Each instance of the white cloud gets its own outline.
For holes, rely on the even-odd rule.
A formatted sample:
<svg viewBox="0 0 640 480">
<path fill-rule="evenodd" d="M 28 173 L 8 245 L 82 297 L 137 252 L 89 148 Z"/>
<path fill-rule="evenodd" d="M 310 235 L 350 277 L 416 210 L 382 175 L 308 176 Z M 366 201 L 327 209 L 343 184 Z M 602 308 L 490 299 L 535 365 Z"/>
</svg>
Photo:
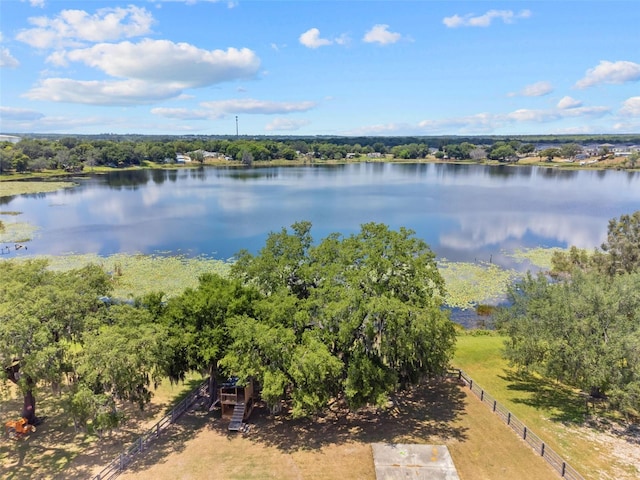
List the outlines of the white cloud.
<svg viewBox="0 0 640 480">
<path fill-rule="evenodd" d="M 640 80 L 640 64 L 628 61 L 620 61 L 612 62 L 603 60 L 595 67 L 587 71 L 584 77 L 574 85 L 578 88 L 585 88 L 605 83 L 612 84 L 622 84 L 628 82 Z"/>
<path fill-rule="evenodd" d="M 206 119 L 213 120 L 222 118 L 229 114 L 262 114 L 266 115 L 295 113 L 308 111 L 315 107 L 317 103 L 308 101 L 302 102 L 277 102 L 252 99 L 232 99 L 228 100 L 203 102 L 200 103 L 200 109 L 174 108 L 166 108 L 162 107 L 154 108 L 150 111 L 155 115 L 184 120 L 197 120 Z M 274 126 L 273 130 L 285 130 L 296 129 L 305 124 L 303 120 L 286 122 L 280 118 L 269 124 Z M 281 128 L 274 128 L 277 126 L 281 126 Z M 292 128 L 297 124 L 297 128 Z M 285 127 L 289 124 L 289 128 Z"/>
<path fill-rule="evenodd" d="M 462 131 L 472 133 L 491 132 L 497 125 L 499 117 L 493 114 L 485 113 L 480 113 L 472 115 L 434 120 L 426 120 L 419 122 L 418 127 L 425 132 L 430 132 L 434 133 L 450 131 L 453 129 L 459 129 Z"/>
<path fill-rule="evenodd" d="M 518 92 L 513 93 L 509 93 L 508 96 L 518 96 L 535 97 L 547 95 L 553 91 L 553 87 L 550 82 L 544 81 L 539 82 L 526 86 Z"/>
<path fill-rule="evenodd" d="M 20 65 L 19 64 L 18 60 L 13 57 L 10 52 L 8 48 L 4 47 L 0 47 L 0 68 L 14 68 Z M 4 41 L 3 40 L 3 36 L 0 31 L 0 42 Z"/>
<path fill-rule="evenodd" d="M 510 124 L 543 123 L 548 123 L 568 118 L 599 118 L 611 113 L 611 108 L 602 106 L 578 107 L 561 109 L 559 108 L 547 110 L 519 109 L 505 114 L 481 113 L 473 115 L 433 120 L 424 120 L 417 125 L 424 133 L 449 133 L 455 129 L 462 133 L 488 133 Z"/>
<path fill-rule="evenodd" d="M 85 49 L 72 50 L 64 55 L 67 60 L 78 61 L 99 69 L 113 77 L 138 79 L 156 83 L 170 84 L 177 88 L 188 88 L 199 87 L 242 78 L 250 78 L 256 74 L 261 62 L 254 52 L 246 48 L 241 49 L 231 48 L 224 50 L 205 50 L 186 43 L 175 43 L 168 40 L 158 40 L 144 39 L 138 43 L 122 42 L 117 44 L 101 43 Z"/>
<path fill-rule="evenodd" d="M 161 4 L 162 3 L 183 3 L 189 5 L 193 5 L 199 2 L 206 3 L 219 3 L 223 0 L 148 0 L 148 2 Z M 230 0 L 226 2 L 227 7 L 231 9 L 238 6 L 238 2 Z"/>
<path fill-rule="evenodd" d="M 27 0 L 29 4 L 34 7 L 38 7 L 43 8 L 45 5 L 45 0 Z M 26 0 L 22 0 L 20 1 L 25 2 Z"/>
<path fill-rule="evenodd" d="M 192 110 L 184 108 L 167 108 L 160 107 L 151 109 L 152 114 L 168 118 L 172 118 L 184 120 L 198 120 L 219 118 L 209 112 L 201 110 Z"/>
<path fill-rule="evenodd" d="M 532 13 L 528 10 L 523 10 L 519 13 L 515 13 L 510 10 L 490 10 L 482 15 L 476 16 L 469 14 L 462 16 L 456 14 L 450 17 L 445 17 L 443 20 L 443 24 L 449 28 L 466 27 L 489 27 L 494 19 L 500 19 L 505 23 L 512 23 L 518 19 L 529 18 Z"/>
<path fill-rule="evenodd" d="M 377 24 L 372 27 L 363 37 L 363 41 L 367 43 L 378 43 L 382 45 L 390 44 L 395 43 L 401 39 L 401 34 L 388 31 L 389 25 L 383 24 Z"/>
<path fill-rule="evenodd" d="M 518 122 L 534 122 L 539 123 L 557 120 L 561 116 L 559 112 L 555 110 L 546 110 L 524 109 L 519 109 L 506 114 L 506 119 Z"/>
<path fill-rule="evenodd" d="M 44 116 L 42 113 L 32 110 L 25 109 L 12 107 L 0 106 L 0 117 L 2 117 L 3 121 L 25 121 L 38 120 Z"/>
<path fill-rule="evenodd" d="M 295 102 L 281 102 L 267 101 L 252 99 L 232 99 L 228 100 L 203 102 L 200 105 L 205 108 L 221 114 L 234 114 L 238 113 L 257 114 L 285 114 L 299 112 L 304 112 L 315 108 L 317 104 L 311 101 Z"/>
<path fill-rule="evenodd" d="M 336 38 L 335 38 L 334 42 L 339 45 L 343 45 L 342 46 L 350 44 L 351 40 L 349 36 L 347 34 L 343 34 Z"/>
<path fill-rule="evenodd" d="M 640 95 L 635 97 L 631 97 L 624 101 L 621 109 L 620 110 L 620 114 L 626 116 L 640 116 Z"/>
<path fill-rule="evenodd" d="M 582 102 L 573 98 L 569 96 L 565 96 L 561 99 L 560 99 L 557 105 L 557 108 L 562 109 L 569 109 L 578 107 L 582 106 Z"/>
<path fill-rule="evenodd" d="M 159 84 L 138 80 L 112 81 L 82 81 L 64 78 L 49 78 L 43 80 L 36 86 L 24 94 L 25 97 L 34 100 L 97 105 L 117 105 L 146 104 L 174 97 L 180 94 L 181 88 L 177 86 Z"/>
<path fill-rule="evenodd" d="M 601 117 L 611 112 L 610 107 L 598 106 L 592 107 L 579 107 L 560 109 L 545 110 L 523 109 L 519 109 L 506 115 L 505 119 L 520 122 L 531 122 L 542 123 L 549 122 L 564 118 L 587 117 L 592 118 L 597 117 Z"/>
<path fill-rule="evenodd" d="M 308 120 L 298 119 L 277 118 L 265 126 L 265 131 L 294 131 L 299 129 L 311 123 Z"/>
<path fill-rule="evenodd" d="M 299 38 L 299 42 L 306 47 L 315 49 L 324 46 L 330 45 L 334 42 L 328 39 L 324 39 L 320 37 L 320 30 L 316 28 L 312 28 L 301 34 Z"/>
<path fill-rule="evenodd" d="M 65 78 L 47 78 L 25 94 L 28 99 L 101 105 L 144 104 L 179 96 L 188 88 L 196 88 L 236 79 L 253 77 L 260 67 L 260 59 L 250 49 L 203 50 L 186 43 L 174 43 L 170 41 L 145 39 L 138 43 L 124 42 L 117 44 L 100 43 L 89 48 L 53 53 L 47 61 L 60 65 L 70 61 L 77 61 L 99 69 L 111 76 L 125 80 L 105 80 L 83 81 Z"/>
<path fill-rule="evenodd" d="M 35 27 L 20 31 L 15 38 L 34 47 L 42 49 L 70 46 L 76 47 L 91 42 L 113 41 L 123 38 L 130 38 L 150 33 L 154 20 L 152 16 L 146 9 L 131 5 L 125 8 L 118 7 L 98 9 L 95 14 L 90 14 L 83 10 L 63 10 L 55 17 L 51 18 L 45 16 L 29 18 L 29 22 Z"/>
<path fill-rule="evenodd" d="M 636 134 L 640 129 L 640 121 L 633 122 L 619 122 L 614 124 L 613 127 L 614 131 L 621 133 L 629 133 Z"/>
</svg>

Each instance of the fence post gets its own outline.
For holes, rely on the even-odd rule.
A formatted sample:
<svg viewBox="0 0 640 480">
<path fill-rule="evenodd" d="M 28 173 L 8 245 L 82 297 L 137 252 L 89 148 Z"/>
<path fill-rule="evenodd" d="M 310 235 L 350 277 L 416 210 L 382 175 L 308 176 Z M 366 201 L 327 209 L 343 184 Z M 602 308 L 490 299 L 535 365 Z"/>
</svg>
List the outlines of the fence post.
<svg viewBox="0 0 640 480">
<path fill-rule="evenodd" d="M 527 427 L 525 426 L 523 430 L 523 439 L 526 440 L 527 432 Z"/>
<path fill-rule="evenodd" d="M 564 479 L 565 476 L 566 468 L 566 464 L 563 460 L 562 465 L 562 470 L 561 475 Z"/>
<path fill-rule="evenodd" d="M 461 380 L 462 378 L 462 370 L 459 369 L 458 372 L 458 380 Z"/>
<path fill-rule="evenodd" d="M 497 411 L 496 410 L 497 402 L 498 401 L 494 400 L 493 405 L 493 412 Z"/>
<path fill-rule="evenodd" d="M 544 457 L 545 450 L 545 446 L 544 441 L 541 445 L 541 456 Z"/>
<path fill-rule="evenodd" d="M 119 470 L 122 471 L 125 469 L 124 456 L 124 454 L 120 454 L 120 463 Z"/>
<path fill-rule="evenodd" d="M 138 440 L 139 442 L 139 451 L 142 452 L 144 447 L 143 437 L 141 435 Z"/>
<path fill-rule="evenodd" d="M 484 398 L 484 390 L 481 390 L 481 394 L 480 398 L 482 402 Z"/>
<path fill-rule="evenodd" d="M 160 433 L 160 423 L 159 421 L 156 425 L 156 437 L 159 437 Z"/>
<path fill-rule="evenodd" d="M 508 412 L 507 423 L 507 425 L 510 425 L 511 417 L 511 412 Z"/>
<path fill-rule="evenodd" d="M 469 379 L 469 384 L 471 391 L 473 388 L 473 380 L 471 379 Z"/>
</svg>

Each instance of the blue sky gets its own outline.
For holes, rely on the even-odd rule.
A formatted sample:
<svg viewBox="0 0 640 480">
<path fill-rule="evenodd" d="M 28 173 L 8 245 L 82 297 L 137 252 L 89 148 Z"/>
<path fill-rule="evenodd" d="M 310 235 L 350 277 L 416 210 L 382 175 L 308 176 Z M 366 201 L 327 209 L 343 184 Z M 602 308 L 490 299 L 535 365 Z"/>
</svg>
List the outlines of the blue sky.
<svg viewBox="0 0 640 480">
<path fill-rule="evenodd" d="M 470 135 L 640 133 L 640 7 L 636 1 L 513 1 L 509 2 L 457 1 L 277 1 L 145 0 L 115 1 L 1 0 L 0 5 L 0 133 L 45 133 L 236 134 L 236 115 L 240 135 Z"/>
</svg>

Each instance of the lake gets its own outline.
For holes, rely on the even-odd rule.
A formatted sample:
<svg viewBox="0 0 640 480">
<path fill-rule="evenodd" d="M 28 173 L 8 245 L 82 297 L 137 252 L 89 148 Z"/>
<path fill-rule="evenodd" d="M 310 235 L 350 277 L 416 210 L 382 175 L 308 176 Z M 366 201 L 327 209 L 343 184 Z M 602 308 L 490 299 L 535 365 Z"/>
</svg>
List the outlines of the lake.
<svg viewBox="0 0 640 480">
<path fill-rule="evenodd" d="M 45 194 L 1 198 L 0 210 L 23 212 L 17 217 L 2 216 L 4 221 L 28 222 L 40 227 L 36 236 L 28 245 L 28 251 L 22 250 L 11 255 L 82 253 L 176 253 L 228 259 L 243 247 L 255 253 L 264 243 L 266 235 L 301 220 L 311 220 L 313 237 L 318 240 L 335 231 L 347 235 L 358 231 L 361 223 L 382 222 L 395 229 L 405 225 L 429 244 L 438 257 L 454 261 L 489 261 L 509 268 L 518 267 L 505 252 L 537 246 L 595 248 L 605 240 L 609 219 L 640 209 L 640 174 L 632 172 L 577 170 L 573 171 L 535 167 L 432 164 L 359 163 L 347 165 L 242 169 L 205 167 L 194 169 L 124 171 L 78 178 L 79 187 Z"/>
</svg>

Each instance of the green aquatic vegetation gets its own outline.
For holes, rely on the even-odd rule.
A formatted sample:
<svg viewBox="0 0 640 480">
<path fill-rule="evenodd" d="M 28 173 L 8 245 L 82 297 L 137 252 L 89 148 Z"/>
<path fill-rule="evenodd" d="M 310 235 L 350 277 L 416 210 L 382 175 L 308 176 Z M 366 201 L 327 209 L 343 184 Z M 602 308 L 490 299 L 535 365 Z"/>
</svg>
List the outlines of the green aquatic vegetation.
<svg viewBox="0 0 640 480">
<path fill-rule="evenodd" d="M 48 181 L 44 182 L 26 182 L 4 181 L 0 183 L 0 197 L 24 194 L 31 194 L 52 192 L 64 188 L 69 188 L 78 185 L 72 182 Z"/>
<path fill-rule="evenodd" d="M 22 212 L 16 211 L 0 211 L 0 215 L 9 215 L 16 216 L 22 214 Z"/>
<path fill-rule="evenodd" d="M 114 279 L 114 296 L 118 298 L 133 298 L 152 292 L 162 291 L 169 297 L 179 295 L 184 289 L 197 287 L 199 277 L 204 273 L 213 272 L 226 276 L 231 266 L 231 262 L 204 257 L 191 258 L 183 255 L 170 255 L 116 254 L 108 256 L 100 256 L 96 254 L 72 254 L 57 256 L 39 256 L 50 261 L 50 268 L 56 270 L 69 270 L 93 263 L 101 265 Z M 438 263 L 439 271 L 445 280 L 447 293 L 444 304 L 452 308 L 473 309 L 479 304 L 495 305 L 505 298 L 508 287 L 522 275 L 514 270 L 502 268 L 494 264 L 480 263 L 451 262 L 443 260 Z M 0 234 L 0 242 L 18 243 L 32 237 L 37 228 L 26 224 L 4 223 L 8 230 Z M 540 248 L 523 251 L 515 251 L 513 257 L 527 260 L 539 267 L 544 267 L 545 263 L 557 249 Z M 23 225 L 31 228 L 17 231 L 15 225 Z"/>
<path fill-rule="evenodd" d="M 4 228 L 0 228 L 0 244 L 5 243 L 22 243 L 30 241 L 36 234 L 38 227 L 28 223 L 20 222 L 5 222 L 1 222 Z"/>
<path fill-rule="evenodd" d="M 56 256 L 41 256 L 37 258 L 47 258 L 51 269 L 64 271 L 78 268 L 91 263 L 99 265 L 112 275 L 114 286 L 113 296 L 120 299 L 134 298 L 153 292 L 163 292 L 168 297 L 179 295 L 187 288 L 194 288 L 198 286 L 198 278 L 205 273 L 217 273 L 223 276 L 227 276 L 231 263 L 206 257 L 189 257 L 178 255 L 167 256 L 163 255 L 124 254 L 120 253 L 108 256 L 100 256 L 96 254 L 76 254 Z"/>
<path fill-rule="evenodd" d="M 567 249 L 556 247 L 536 247 L 538 248 L 522 249 L 517 249 L 510 253 L 506 253 L 506 255 L 511 257 L 521 263 L 527 261 L 533 265 L 542 269 L 548 270 L 552 268 L 551 259 L 555 252 L 566 252 Z"/>
<path fill-rule="evenodd" d="M 502 268 L 494 264 L 486 263 L 451 262 L 444 259 L 438 263 L 440 272 L 445 280 L 446 290 L 445 304 L 452 308 L 470 309 L 479 303 L 486 304 L 495 304 L 500 302 L 506 295 L 508 287 L 517 279 L 519 274 L 514 270 Z"/>
</svg>

